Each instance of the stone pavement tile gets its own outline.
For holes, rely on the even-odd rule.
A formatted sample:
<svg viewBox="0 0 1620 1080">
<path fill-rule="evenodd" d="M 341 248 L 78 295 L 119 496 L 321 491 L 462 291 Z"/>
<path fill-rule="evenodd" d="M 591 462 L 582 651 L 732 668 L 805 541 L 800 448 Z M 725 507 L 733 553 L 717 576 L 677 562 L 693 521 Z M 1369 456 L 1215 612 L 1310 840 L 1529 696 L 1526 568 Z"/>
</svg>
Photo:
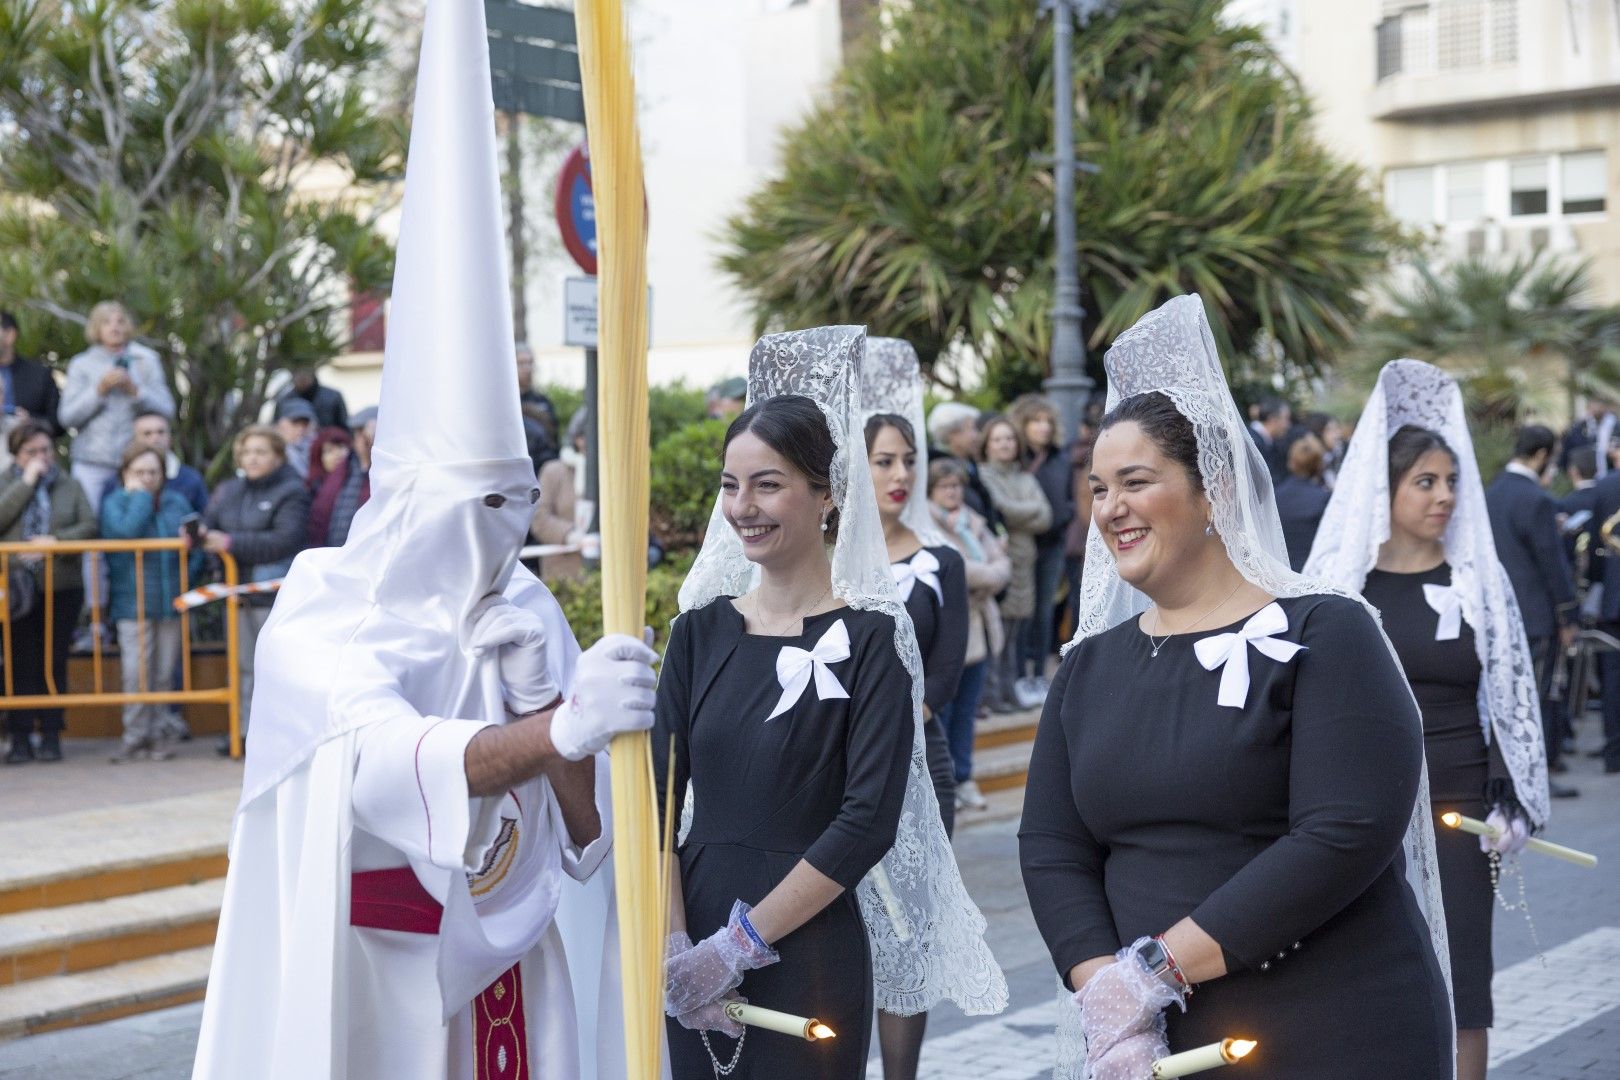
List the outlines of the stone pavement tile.
<svg viewBox="0 0 1620 1080">
<path fill-rule="evenodd" d="M 174 760 L 113 765 L 107 760 L 118 747 L 118 740 L 68 738 L 63 741 L 64 761 L 0 767 L 0 821 L 14 822 L 76 810 L 117 807 L 150 800 L 223 789 L 240 791 L 243 763 L 217 756 L 214 737 L 199 737 L 188 742 L 173 744 Z"/>
<path fill-rule="evenodd" d="M 72 809 L 73 803 L 57 804 L 72 811 L 53 816 L 19 821 L 0 821 L 0 886 L 14 888 L 25 884 L 55 880 L 94 868 L 139 867 L 154 859 L 206 854 L 224 850 L 238 793 L 230 788 L 218 788 L 170 799 L 151 799 L 163 789 L 150 792 L 147 800 L 90 809 Z"/>
</svg>

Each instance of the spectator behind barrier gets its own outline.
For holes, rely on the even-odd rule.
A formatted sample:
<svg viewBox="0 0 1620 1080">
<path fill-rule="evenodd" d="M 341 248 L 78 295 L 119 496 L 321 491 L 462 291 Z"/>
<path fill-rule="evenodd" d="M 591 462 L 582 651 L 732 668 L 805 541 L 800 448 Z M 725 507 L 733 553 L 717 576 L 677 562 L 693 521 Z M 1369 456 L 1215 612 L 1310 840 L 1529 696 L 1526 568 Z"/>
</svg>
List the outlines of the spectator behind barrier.
<svg viewBox="0 0 1620 1080">
<path fill-rule="evenodd" d="M 134 441 L 156 449 L 164 460 L 165 489 L 176 491 L 186 500 L 192 511 L 200 514 L 206 510 L 208 499 L 208 490 L 206 482 L 198 470 L 182 462 L 172 448 L 172 424 L 168 417 L 156 412 L 142 412 L 134 421 Z"/>
<path fill-rule="evenodd" d="M 35 419 L 18 424 L 7 437 L 13 463 L 0 480 L 0 541 L 48 544 L 55 540 L 87 540 L 96 536 L 98 522 L 82 487 L 59 468 L 53 439 L 48 429 Z M 13 693 L 20 696 L 49 694 L 45 671 L 46 632 L 43 555 L 23 555 L 10 560 L 9 616 L 11 623 Z M 51 583 L 55 593 L 51 628 L 52 670 L 57 693 L 67 690 L 67 657 L 84 598 L 80 556 L 55 556 Z M 7 710 L 4 721 L 11 741 L 5 764 L 20 764 L 37 758 L 30 736 L 37 724 L 39 735 L 38 760 L 61 760 L 60 735 L 64 723 L 62 709 Z"/>
<path fill-rule="evenodd" d="M 41 422 L 55 436 L 61 433 L 58 416 L 59 392 L 54 376 L 44 365 L 19 355 L 16 348 L 20 327 L 11 312 L 0 309 L 0 412 L 0 438 L 20 421 L 32 419 Z"/>
<path fill-rule="evenodd" d="M 110 594 L 108 618 L 117 630 L 123 693 L 172 691 L 181 648 L 181 624 L 172 603 L 181 591 L 180 556 L 176 551 L 143 552 L 137 572 L 137 555 L 127 552 L 107 554 Z M 187 499 L 176 489 L 166 486 L 165 461 L 159 449 L 138 440 L 125 449 L 118 487 L 108 493 L 101 507 L 102 536 L 109 539 L 172 539 L 180 534 L 183 521 L 193 512 Z M 169 706 L 161 704 L 130 703 L 123 706 L 123 739 L 112 763 L 121 763 L 143 758 L 162 760 L 172 756 L 165 746 L 170 723 Z"/>
<path fill-rule="evenodd" d="M 1037 537 L 1049 530 L 1053 511 L 1036 478 L 1023 469 L 1027 451 L 1019 427 L 1007 416 L 992 416 L 982 427 L 979 475 L 1004 526 L 1012 576 L 999 604 L 1006 641 L 988 673 L 988 704 L 992 711 L 1008 712 L 1036 707 L 1044 698 L 1044 689 L 1029 683 L 1019 686 L 1019 644 L 1025 621 L 1035 615 Z"/>
<path fill-rule="evenodd" d="M 301 480 L 308 477 L 311 461 L 310 457 L 316 429 L 316 414 L 314 408 L 304 399 L 296 396 L 279 400 L 274 413 L 275 429 L 282 438 L 284 447 L 283 458 L 295 471 Z"/>
<path fill-rule="evenodd" d="M 277 397 L 278 403 L 296 397 L 306 402 L 312 407 L 314 414 L 313 424 L 319 428 L 337 427 L 347 429 L 350 423 L 346 403 L 342 393 L 334 388 L 320 384 L 315 370 L 306 366 L 292 369 L 291 381 Z"/>
<path fill-rule="evenodd" d="M 312 500 L 309 517 L 308 547 L 340 547 L 345 542 L 355 514 L 370 497 L 369 474 L 354 450 L 356 438 L 346 428 L 333 427 L 323 429 L 316 437 L 311 452 L 308 485 Z"/>
<path fill-rule="evenodd" d="M 217 487 L 204 517 L 203 548 L 211 554 L 231 553 L 237 561 L 242 582 L 265 582 L 285 576 L 294 556 L 306 545 L 311 498 L 300 475 L 288 463 L 285 443 L 277 430 L 259 424 L 242 429 L 234 441 L 233 452 L 238 474 Z M 239 643 L 238 666 L 241 695 L 241 730 L 247 733 L 253 684 L 253 659 L 258 635 L 268 617 L 274 597 L 268 594 L 247 596 L 239 606 Z M 228 738 L 221 743 L 221 753 L 229 753 Z"/>
</svg>

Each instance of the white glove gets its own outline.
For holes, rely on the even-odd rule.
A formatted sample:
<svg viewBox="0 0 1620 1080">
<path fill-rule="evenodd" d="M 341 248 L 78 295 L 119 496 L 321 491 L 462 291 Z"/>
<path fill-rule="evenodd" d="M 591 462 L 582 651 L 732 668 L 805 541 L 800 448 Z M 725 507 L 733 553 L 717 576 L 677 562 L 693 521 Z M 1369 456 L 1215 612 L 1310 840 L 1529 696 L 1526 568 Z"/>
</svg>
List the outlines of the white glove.
<svg viewBox="0 0 1620 1080">
<path fill-rule="evenodd" d="M 604 750 L 615 735 L 649 730 L 654 722 L 656 676 L 651 665 L 659 658 L 649 646 L 624 634 L 609 634 L 583 653 L 576 664 L 572 695 L 551 717 L 551 741 L 560 755 L 574 762 Z"/>
<path fill-rule="evenodd" d="M 469 643 L 474 656 L 481 657 L 493 650 L 499 650 L 499 666 L 506 704 L 514 714 L 521 716 L 549 707 L 558 700 L 560 692 L 551 676 L 548 662 L 544 623 L 536 613 L 514 605 L 498 594 L 481 600 L 469 617 L 473 625 Z"/>
<path fill-rule="evenodd" d="M 1489 854 L 1493 852 L 1505 858 L 1515 856 L 1521 852 L 1530 838 L 1529 823 L 1518 814 L 1507 814 L 1500 805 L 1490 811 L 1485 823 L 1495 828 L 1499 834 L 1493 839 L 1482 835 L 1479 839 L 1482 852 Z"/>
</svg>

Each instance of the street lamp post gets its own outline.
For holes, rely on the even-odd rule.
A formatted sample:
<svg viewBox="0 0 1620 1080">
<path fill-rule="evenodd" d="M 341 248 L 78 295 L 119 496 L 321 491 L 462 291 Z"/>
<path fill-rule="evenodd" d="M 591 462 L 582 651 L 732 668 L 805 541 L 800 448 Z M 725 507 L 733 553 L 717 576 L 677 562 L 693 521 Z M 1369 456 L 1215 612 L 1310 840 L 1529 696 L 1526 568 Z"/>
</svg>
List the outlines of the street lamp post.
<svg viewBox="0 0 1620 1080">
<path fill-rule="evenodd" d="M 1044 7 L 1054 15 L 1054 93 L 1055 97 L 1054 152 L 1056 265 L 1050 373 L 1043 385 L 1057 407 L 1061 427 L 1059 443 L 1074 438 L 1094 384 L 1085 371 L 1086 364 L 1076 241 L 1075 204 L 1075 174 L 1080 165 L 1075 161 L 1073 127 L 1074 101 L 1072 66 L 1072 44 L 1075 21 L 1085 15 L 1093 0 L 1042 0 Z"/>
</svg>

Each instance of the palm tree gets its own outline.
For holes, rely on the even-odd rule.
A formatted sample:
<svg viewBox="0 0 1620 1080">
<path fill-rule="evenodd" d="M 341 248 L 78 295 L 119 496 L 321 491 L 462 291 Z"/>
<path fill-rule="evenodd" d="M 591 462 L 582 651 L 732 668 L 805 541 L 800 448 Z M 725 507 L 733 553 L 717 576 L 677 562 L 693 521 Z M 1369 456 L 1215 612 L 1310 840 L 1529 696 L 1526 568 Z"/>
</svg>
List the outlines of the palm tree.
<svg viewBox="0 0 1620 1080">
<path fill-rule="evenodd" d="M 1423 261 L 1394 276 L 1385 288 L 1380 311 L 1367 324 L 1357 344 L 1365 369 L 1402 356 L 1428 360 L 1451 371 L 1462 385 L 1479 421 L 1512 425 L 1528 417 L 1572 419 L 1577 395 L 1620 396 L 1620 307 L 1590 304 L 1591 263 L 1538 254 L 1511 258 L 1472 257 L 1437 266 Z"/>
<path fill-rule="evenodd" d="M 873 332 L 909 339 L 942 385 L 958 388 L 970 360 L 984 364 L 988 382 L 1007 396 L 1040 383 L 1048 353 L 1053 276 L 1051 229 L 1052 32 L 1034 0 L 916 0 L 887 8 L 885 33 L 865 35 L 822 102 L 784 141 L 780 170 L 725 227 L 722 265 L 749 299 L 758 330 L 831 322 L 865 322 Z M 1077 150 L 1100 171 L 1080 178 L 1077 211 L 1087 338 L 1096 351 L 1164 298 L 1187 292 L 1203 293 L 1234 380 L 1275 382 L 1280 356 L 1285 378 L 1317 372 L 1347 342 L 1367 288 L 1384 267 L 1397 235 L 1358 171 L 1332 158 L 1314 139 L 1308 102 L 1256 30 L 1223 21 L 1224 0 L 1116 0 L 1076 36 Z"/>
</svg>

